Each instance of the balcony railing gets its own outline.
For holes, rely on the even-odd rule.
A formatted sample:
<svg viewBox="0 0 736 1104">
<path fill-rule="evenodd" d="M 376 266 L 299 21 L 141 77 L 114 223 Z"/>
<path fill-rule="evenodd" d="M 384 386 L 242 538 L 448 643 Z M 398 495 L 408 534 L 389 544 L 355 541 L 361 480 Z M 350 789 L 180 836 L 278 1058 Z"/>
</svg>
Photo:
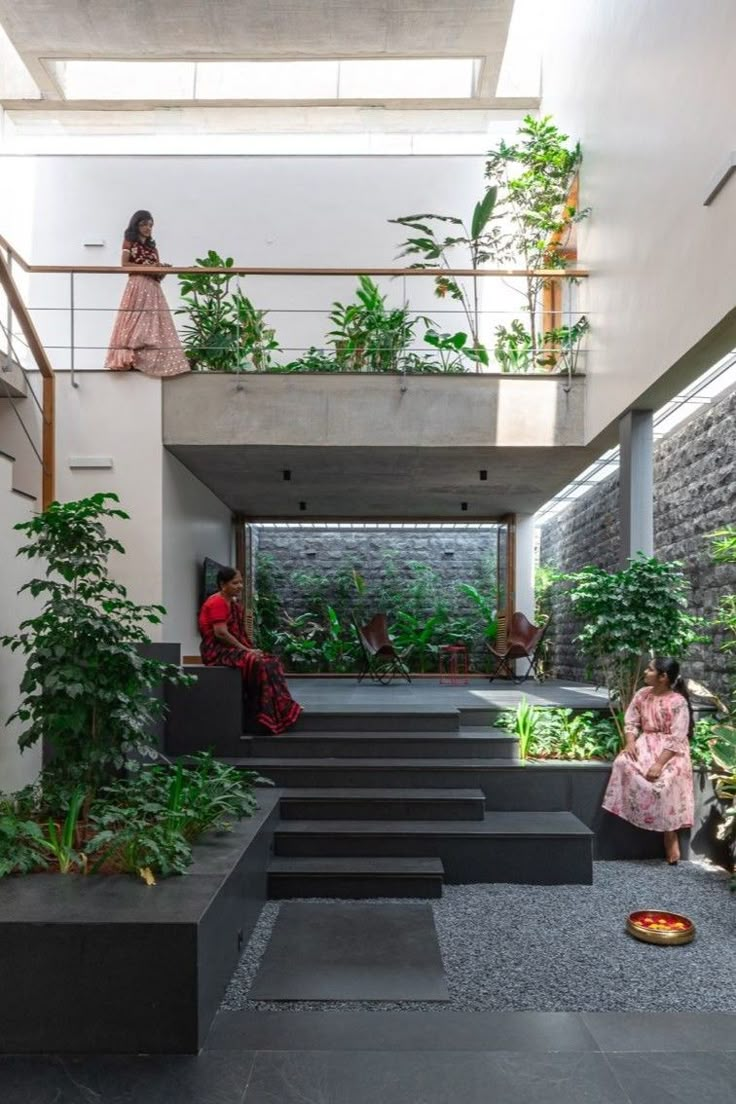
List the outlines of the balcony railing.
<svg viewBox="0 0 736 1104">
<path fill-rule="evenodd" d="M 0 316 L 8 357 L 26 370 L 38 370 L 43 378 L 43 443 L 39 455 L 44 471 L 43 503 L 53 499 L 54 369 L 70 371 L 72 386 L 78 386 L 85 370 L 103 368 L 123 286 L 122 277 L 130 274 L 169 277 L 164 285 L 184 346 L 194 370 L 240 372 L 388 372 L 400 375 L 416 373 L 509 372 L 571 375 L 585 369 L 589 312 L 583 310 L 581 293 L 588 271 L 575 267 L 548 270 L 439 268 L 435 269 L 362 267 L 165 266 L 45 265 L 30 263 L 0 235 L 0 282 L 7 304 Z M 198 325 L 184 297 L 172 295 L 173 277 L 225 281 L 232 308 L 220 329 Z M 447 294 L 438 301 L 437 277 L 469 290 L 462 300 Z M 525 295 L 532 278 L 538 293 L 531 313 Z M 27 288 L 27 306 L 14 278 L 21 272 Z"/>
</svg>

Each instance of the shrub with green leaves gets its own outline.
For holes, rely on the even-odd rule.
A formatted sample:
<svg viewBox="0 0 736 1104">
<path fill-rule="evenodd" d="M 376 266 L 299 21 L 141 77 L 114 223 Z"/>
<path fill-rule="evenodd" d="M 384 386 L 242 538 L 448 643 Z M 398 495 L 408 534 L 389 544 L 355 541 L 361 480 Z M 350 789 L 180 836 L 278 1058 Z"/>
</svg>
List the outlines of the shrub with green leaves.
<svg viewBox="0 0 736 1104">
<path fill-rule="evenodd" d="M 575 639 L 587 662 L 587 675 L 608 688 L 611 707 L 624 745 L 623 726 L 619 717 L 626 709 L 640 685 L 644 670 L 652 655 L 681 657 L 693 643 L 703 639 L 697 631 L 702 621 L 686 612 L 689 584 L 678 562 L 663 562 L 654 557 L 639 556 L 628 561 L 626 568 L 611 572 L 596 566 L 585 567 L 581 571 L 563 576 L 570 585 L 569 596 L 574 611 L 582 626 Z"/>
<path fill-rule="evenodd" d="M 164 707 L 150 692 L 164 681 L 187 683 L 179 668 L 143 657 L 140 646 L 149 642 L 149 628 L 160 623 L 165 610 L 161 605 L 139 605 L 128 598 L 126 588 L 108 576 L 108 558 L 112 552 L 124 553 L 123 545 L 105 532 L 106 521 L 129 518 L 126 512 L 109 504 L 119 502 L 115 494 L 101 493 L 76 502 L 54 503 L 30 521 L 14 526 L 30 539 L 17 553 L 39 563 L 45 572 L 20 588 L 43 602 L 41 611 L 21 624 L 17 633 L 0 638 L 0 643 L 26 656 L 26 667 L 21 684 L 21 703 L 13 715 L 24 725 L 18 743 L 23 750 L 43 740 L 53 749 L 55 774 L 92 792 L 121 769 L 137 770 L 141 756 L 156 757 L 158 753 L 150 744 L 151 723 Z"/>
<path fill-rule="evenodd" d="M 589 711 L 577 713 L 569 708 L 543 708 L 530 705 L 524 698 L 516 709 L 500 714 L 497 725 L 518 736 L 520 758 L 557 759 L 567 761 L 600 760 L 612 760 L 621 748 L 617 728 L 612 718 Z"/>
</svg>

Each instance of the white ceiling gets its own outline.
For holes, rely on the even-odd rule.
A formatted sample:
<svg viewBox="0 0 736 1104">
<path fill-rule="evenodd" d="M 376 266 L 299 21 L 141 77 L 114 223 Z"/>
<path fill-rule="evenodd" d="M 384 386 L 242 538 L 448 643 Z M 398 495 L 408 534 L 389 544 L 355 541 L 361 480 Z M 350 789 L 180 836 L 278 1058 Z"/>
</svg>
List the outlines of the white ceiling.
<svg viewBox="0 0 736 1104">
<path fill-rule="evenodd" d="M 2 86 L 2 64 L 0 68 L 0 101 L 17 116 L 23 111 L 78 115 L 107 108 L 122 117 L 134 111 L 161 109 L 161 101 L 65 101 L 54 75 L 53 59 L 162 60 L 268 60 L 336 58 L 433 58 L 470 57 L 483 59 L 477 94 L 466 99 L 396 100 L 371 100 L 371 105 L 396 111 L 445 109 L 487 112 L 496 108 L 521 112 L 538 106 L 537 95 L 497 97 L 497 85 L 512 22 L 514 0 L 157 0 L 151 3 L 135 0 L 0 0 L 0 23 L 10 43 L 40 89 L 42 98 L 8 93 Z M 287 115 L 294 101 L 281 104 L 276 110 Z M 341 101 L 341 110 L 350 110 L 351 101 Z M 171 106 L 184 106 L 186 101 L 165 101 Z"/>
</svg>

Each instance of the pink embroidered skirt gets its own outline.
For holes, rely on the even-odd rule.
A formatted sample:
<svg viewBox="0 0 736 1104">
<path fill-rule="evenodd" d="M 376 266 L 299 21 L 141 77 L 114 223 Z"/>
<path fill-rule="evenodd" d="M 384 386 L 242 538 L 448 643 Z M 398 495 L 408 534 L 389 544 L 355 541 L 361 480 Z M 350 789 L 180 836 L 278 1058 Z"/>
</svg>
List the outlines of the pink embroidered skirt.
<svg viewBox="0 0 736 1104">
<path fill-rule="evenodd" d="M 692 826 L 694 814 L 694 799 L 692 769 L 689 752 L 674 755 L 664 767 L 659 778 L 652 783 L 645 778 L 647 771 L 659 757 L 668 738 L 662 732 L 645 732 L 636 740 L 637 760 L 633 761 L 621 752 L 614 762 L 610 779 L 603 802 L 603 808 L 641 828 L 659 832 L 670 831 Z"/>
<path fill-rule="evenodd" d="M 170 377 L 189 372 L 190 366 L 185 356 L 165 297 L 159 281 L 150 276 L 130 275 L 125 289 L 114 326 L 105 364 L 106 368 L 116 371 L 135 369 L 151 377 Z"/>
</svg>

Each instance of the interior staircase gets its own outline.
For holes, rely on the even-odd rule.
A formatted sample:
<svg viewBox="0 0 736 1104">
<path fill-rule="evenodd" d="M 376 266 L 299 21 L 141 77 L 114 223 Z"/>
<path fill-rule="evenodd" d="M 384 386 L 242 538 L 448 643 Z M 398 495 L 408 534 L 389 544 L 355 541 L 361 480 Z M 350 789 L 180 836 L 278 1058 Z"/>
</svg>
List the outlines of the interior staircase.
<svg viewBox="0 0 736 1104">
<path fill-rule="evenodd" d="M 281 736 L 243 736 L 241 755 L 227 761 L 262 774 L 284 789 L 267 880 L 270 898 L 321 897 L 441 897 L 443 883 L 455 884 L 506 882 L 533 884 L 592 884 L 592 832 L 565 807 L 564 798 L 553 786 L 548 791 L 533 782 L 518 759 L 516 738 L 492 726 L 493 710 L 463 712 L 457 708 L 411 708 L 306 710 L 297 725 Z"/>
</svg>

